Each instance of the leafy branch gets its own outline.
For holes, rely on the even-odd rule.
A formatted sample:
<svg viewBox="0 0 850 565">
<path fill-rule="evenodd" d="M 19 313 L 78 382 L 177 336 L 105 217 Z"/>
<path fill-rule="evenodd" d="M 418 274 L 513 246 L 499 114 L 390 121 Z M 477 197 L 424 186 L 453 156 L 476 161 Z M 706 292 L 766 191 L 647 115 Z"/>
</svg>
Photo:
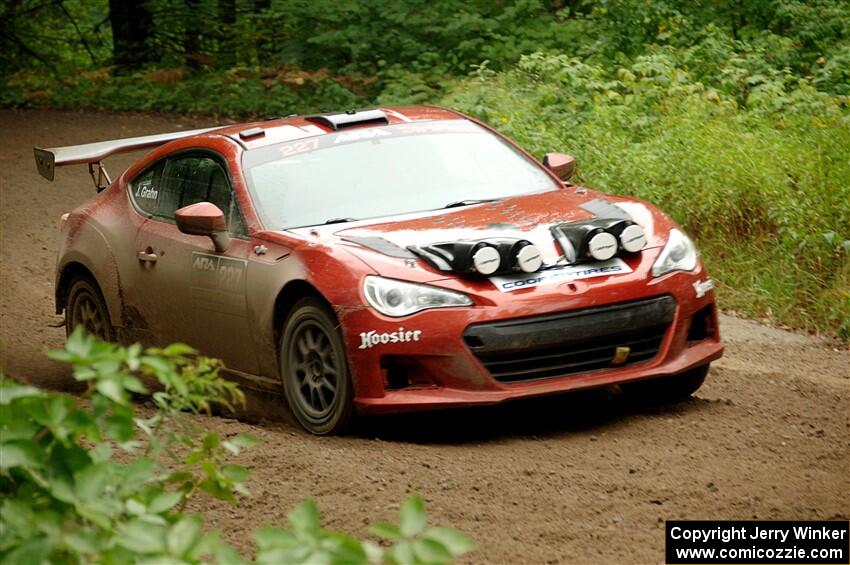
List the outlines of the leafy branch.
<svg viewBox="0 0 850 565">
<path fill-rule="evenodd" d="M 214 531 L 204 531 L 202 516 L 183 513 L 188 500 L 200 492 L 237 505 L 238 497 L 247 494 L 248 469 L 228 460 L 258 442 L 254 437 L 239 435 L 225 439 L 200 427 L 193 416 L 219 406 L 230 408 L 245 403 L 240 389 L 220 376 L 221 362 L 198 356 L 192 349 L 178 343 L 165 348 L 122 347 L 100 341 L 78 330 L 70 336 L 64 350 L 49 352 L 51 359 L 72 364 L 74 379 L 87 384 L 83 399 L 26 386 L 0 375 L 0 563 L 60 562 L 65 563 L 245 563 L 448 563 L 474 546 L 462 533 L 444 528 L 425 529 L 426 518 L 423 502 L 414 494 L 402 504 L 399 527 L 378 523 L 371 530 L 386 541 L 385 546 L 321 528 L 319 510 L 308 499 L 289 514 L 289 530 L 266 527 L 255 533 L 256 555 L 246 559 Z M 149 393 L 155 408 L 152 415 L 139 416 L 131 397 Z"/>
</svg>

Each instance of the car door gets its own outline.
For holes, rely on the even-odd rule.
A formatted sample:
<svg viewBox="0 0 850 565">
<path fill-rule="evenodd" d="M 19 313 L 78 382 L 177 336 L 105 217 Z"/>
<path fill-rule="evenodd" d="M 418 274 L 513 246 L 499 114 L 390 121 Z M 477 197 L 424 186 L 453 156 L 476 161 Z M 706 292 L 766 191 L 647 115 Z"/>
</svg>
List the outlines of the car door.
<svg viewBox="0 0 850 565">
<path fill-rule="evenodd" d="M 134 282 L 137 298 L 135 306 L 149 327 L 155 342 L 164 344 L 177 341 L 187 343 L 204 354 L 222 359 L 229 368 L 248 373 L 256 373 L 257 363 L 249 325 L 246 297 L 247 263 L 250 259 L 251 246 L 246 234 L 245 223 L 232 187 L 231 177 L 223 159 L 213 152 L 189 152 L 167 159 L 163 165 L 156 194 L 147 194 L 156 199 L 155 212 L 138 230 L 136 238 L 138 265 Z M 224 212 L 232 237 L 230 245 L 223 253 L 217 253 L 210 238 L 185 234 L 179 231 L 174 219 L 175 210 L 198 202 L 213 202 Z"/>
</svg>

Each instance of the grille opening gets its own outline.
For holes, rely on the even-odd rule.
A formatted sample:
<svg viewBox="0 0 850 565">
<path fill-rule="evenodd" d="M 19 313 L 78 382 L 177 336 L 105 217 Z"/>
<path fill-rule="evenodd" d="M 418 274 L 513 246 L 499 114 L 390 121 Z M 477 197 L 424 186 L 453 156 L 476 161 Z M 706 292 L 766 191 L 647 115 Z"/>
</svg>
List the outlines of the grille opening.
<svg viewBox="0 0 850 565">
<path fill-rule="evenodd" d="M 480 360 L 496 379 L 502 382 L 513 382 L 553 377 L 616 367 L 612 364 L 619 347 L 629 347 L 629 353 L 626 359 L 617 367 L 633 365 L 650 361 L 656 356 L 660 348 L 667 325 L 661 325 L 637 332 L 619 333 L 592 340 L 586 342 L 519 353 L 501 354 L 481 356 Z"/>
<path fill-rule="evenodd" d="M 713 309 L 713 305 L 708 305 L 697 312 L 692 317 L 687 339 L 690 342 L 702 341 L 715 335 Z"/>
<path fill-rule="evenodd" d="M 423 366 L 416 362 L 415 358 L 404 356 L 386 356 L 381 359 L 381 368 L 384 380 L 384 384 L 385 390 L 399 390 L 409 388 L 432 388 L 437 386 L 437 382 Z"/>
<path fill-rule="evenodd" d="M 466 330 L 464 340 L 471 351 L 497 381 L 509 383 L 566 376 L 573 374 L 612 369 L 651 362 L 658 355 L 675 313 L 675 300 L 667 295 L 650 299 L 528 318 L 473 325 Z M 623 358 L 624 348 L 628 354 Z"/>
<path fill-rule="evenodd" d="M 470 347 L 479 347 L 483 346 L 483 342 L 480 337 L 476 336 L 467 335 L 463 337 L 465 343 Z"/>
<path fill-rule="evenodd" d="M 399 390 L 410 386 L 410 380 L 407 368 L 392 358 L 384 358 L 381 363 L 384 376 L 385 386 L 386 390 Z"/>
</svg>

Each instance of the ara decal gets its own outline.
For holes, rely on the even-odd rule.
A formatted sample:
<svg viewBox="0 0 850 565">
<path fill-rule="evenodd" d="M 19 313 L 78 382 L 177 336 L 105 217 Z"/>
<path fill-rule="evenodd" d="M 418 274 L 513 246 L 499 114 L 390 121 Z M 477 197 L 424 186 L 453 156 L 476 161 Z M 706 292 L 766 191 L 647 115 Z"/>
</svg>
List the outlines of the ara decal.
<svg viewBox="0 0 850 565">
<path fill-rule="evenodd" d="M 242 294 L 244 290 L 246 261 L 200 253 L 192 253 L 192 263 L 193 275 L 192 279 L 193 287 Z"/>
</svg>

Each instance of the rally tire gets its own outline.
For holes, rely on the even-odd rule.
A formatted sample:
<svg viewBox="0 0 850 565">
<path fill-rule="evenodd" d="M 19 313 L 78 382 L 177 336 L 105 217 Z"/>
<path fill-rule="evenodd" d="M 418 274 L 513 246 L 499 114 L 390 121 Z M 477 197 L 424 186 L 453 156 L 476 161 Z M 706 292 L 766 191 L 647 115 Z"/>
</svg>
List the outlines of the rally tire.
<svg viewBox="0 0 850 565">
<path fill-rule="evenodd" d="M 107 306 L 103 297 L 102 293 L 94 280 L 87 276 L 80 275 L 73 278 L 69 286 L 65 311 L 65 321 L 66 335 L 70 336 L 78 326 L 82 326 L 87 334 L 93 335 L 101 340 L 115 342 L 115 330 L 112 325 Z"/>
<path fill-rule="evenodd" d="M 322 301 L 315 297 L 307 297 L 297 301 L 284 325 L 279 349 L 280 355 L 281 378 L 286 398 L 293 415 L 304 428 L 316 435 L 331 435 L 343 433 L 351 424 L 353 413 L 353 391 L 344 344 L 333 311 Z"/>
<path fill-rule="evenodd" d="M 674 402 L 686 399 L 695 393 L 703 384 L 709 371 L 709 363 L 676 375 L 656 378 L 623 384 L 621 387 L 625 394 L 641 400 L 652 402 Z"/>
</svg>

